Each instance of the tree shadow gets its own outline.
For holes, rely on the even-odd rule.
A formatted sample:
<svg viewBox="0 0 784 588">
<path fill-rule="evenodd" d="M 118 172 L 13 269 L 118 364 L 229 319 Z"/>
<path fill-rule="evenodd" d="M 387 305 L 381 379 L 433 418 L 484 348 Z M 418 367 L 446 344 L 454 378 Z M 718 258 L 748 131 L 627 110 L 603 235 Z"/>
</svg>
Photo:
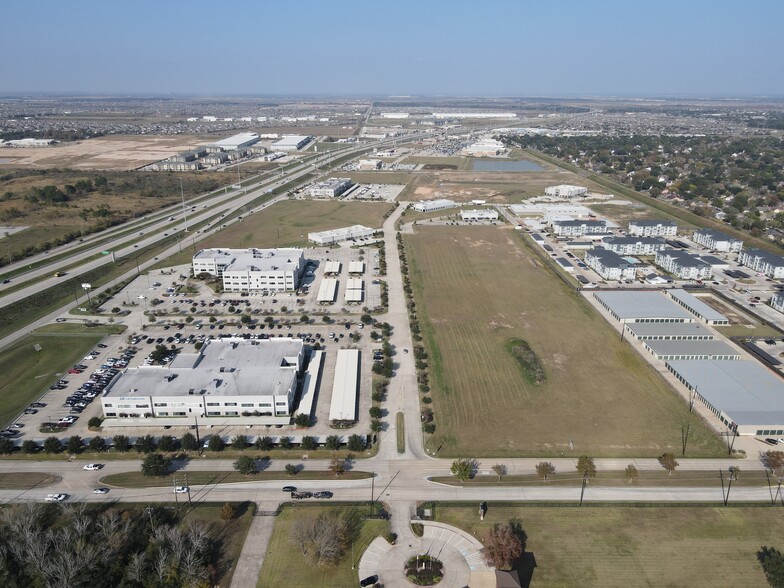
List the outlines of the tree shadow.
<svg viewBox="0 0 784 588">
<path fill-rule="evenodd" d="M 536 563 L 535 555 L 531 552 L 527 551 L 527 534 L 524 530 L 521 519 L 510 519 L 509 524 L 515 534 L 520 540 L 523 547 L 522 554 L 512 563 L 512 570 L 517 573 L 519 583 L 522 588 L 526 588 L 530 587 Z"/>
</svg>

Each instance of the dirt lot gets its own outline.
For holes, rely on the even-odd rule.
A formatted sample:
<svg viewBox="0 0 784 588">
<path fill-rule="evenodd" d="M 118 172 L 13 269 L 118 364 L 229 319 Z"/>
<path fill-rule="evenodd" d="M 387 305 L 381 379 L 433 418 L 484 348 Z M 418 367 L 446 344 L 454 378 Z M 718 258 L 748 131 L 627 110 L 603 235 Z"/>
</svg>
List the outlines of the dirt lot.
<svg viewBox="0 0 784 588">
<path fill-rule="evenodd" d="M 89 170 L 132 170 L 209 142 L 212 139 L 198 136 L 118 136 L 102 137 L 58 145 L 49 148 L 31 149 L 0 148 L 0 167 L 67 168 Z"/>
<path fill-rule="evenodd" d="M 458 445 L 442 447 L 442 453 L 482 455 L 562 455 L 573 440 L 575 451 L 604 456 L 618 455 L 655 456 L 667 450 L 680 452 L 681 426 L 691 421 L 690 451 L 695 455 L 718 455 L 724 447 L 654 371 L 620 339 L 595 311 L 539 262 L 513 231 L 507 228 L 431 226 L 405 238 L 422 330 L 428 348 L 437 444 L 443 436 L 454 436 Z M 510 337 L 526 340 L 543 365 L 548 379 L 543 385 L 530 384 L 505 346 Z"/>
</svg>

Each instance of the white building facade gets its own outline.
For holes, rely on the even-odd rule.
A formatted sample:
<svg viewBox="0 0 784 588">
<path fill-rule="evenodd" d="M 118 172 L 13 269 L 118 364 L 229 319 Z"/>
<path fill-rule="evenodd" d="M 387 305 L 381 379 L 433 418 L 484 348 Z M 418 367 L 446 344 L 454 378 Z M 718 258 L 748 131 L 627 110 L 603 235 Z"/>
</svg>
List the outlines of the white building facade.
<svg viewBox="0 0 784 588">
<path fill-rule="evenodd" d="M 616 280 L 621 281 L 634 280 L 636 272 L 635 267 L 616 253 L 605 249 L 597 248 L 586 251 L 584 259 L 584 262 L 606 280 Z"/>
<path fill-rule="evenodd" d="M 426 212 L 442 210 L 456 207 L 456 204 L 454 201 L 446 199 L 435 199 L 437 200 L 424 201 L 420 201 L 413 204 L 412 207 L 416 212 Z"/>
<path fill-rule="evenodd" d="M 630 235 L 640 237 L 671 237 L 677 235 L 677 225 L 671 221 L 647 220 L 638 220 L 634 221 L 630 221 L 628 229 Z"/>
<path fill-rule="evenodd" d="M 738 263 L 743 265 L 757 272 L 762 273 L 771 278 L 780 278 L 784 277 L 784 257 L 765 251 L 758 249 L 751 248 L 740 252 L 738 258 Z"/>
<path fill-rule="evenodd" d="M 605 221 L 587 220 L 567 220 L 565 221 L 555 221 L 552 223 L 553 231 L 556 235 L 563 236 L 582 236 L 587 234 L 606 233 L 610 230 Z"/>
<path fill-rule="evenodd" d="M 206 273 L 222 279 L 224 290 L 229 292 L 272 291 L 289 291 L 297 289 L 304 266 L 304 252 L 300 249 L 207 249 L 197 252 L 192 259 L 194 276 Z"/>
<path fill-rule="evenodd" d="M 712 250 L 723 252 L 740 252 L 742 249 L 743 241 L 729 236 L 719 231 L 708 229 L 695 231 L 692 236 L 692 240 L 696 243 Z"/>
<path fill-rule="evenodd" d="M 655 262 L 659 267 L 681 279 L 692 280 L 699 280 L 710 279 L 714 273 L 711 265 L 703 261 L 698 257 L 683 251 L 666 249 L 655 253 Z"/>
<path fill-rule="evenodd" d="M 545 188 L 545 195 L 561 198 L 572 198 L 586 195 L 588 191 L 585 187 L 570 185 L 558 185 Z"/>
<path fill-rule="evenodd" d="M 656 238 L 644 237 L 634 238 L 636 237 L 612 237 L 604 240 L 603 244 L 606 249 L 622 255 L 653 255 L 658 251 L 665 249 L 666 245 L 662 240 Z"/>
</svg>

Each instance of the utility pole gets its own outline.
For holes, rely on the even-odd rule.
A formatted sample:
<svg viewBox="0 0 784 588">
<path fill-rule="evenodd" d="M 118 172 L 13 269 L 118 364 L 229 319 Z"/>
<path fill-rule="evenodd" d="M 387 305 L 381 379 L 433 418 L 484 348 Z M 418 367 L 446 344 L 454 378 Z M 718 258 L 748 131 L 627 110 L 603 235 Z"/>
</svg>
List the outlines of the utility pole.
<svg viewBox="0 0 784 588">
<path fill-rule="evenodd" d="M 177 481 L 176 474 L 173 478 L 173 491 L 175 495 L 175 502 L 177 506 L 177 510 L 179 506 L 178 501 L 177 484 L 176 479 Z"/>
<path fill-rule="evenodd" d="M 370 512 L 371 516 L 373 514 L 374 498 L 374 482 L 375 474 L 376 473 L 372 472 L 371 481 L 371 495 L 370 508 Z"/>
<path fill-rule="evenodd" d="M 587 485 L 587 471 L 586 471 L 583 476 L 581 492 L 580 501 L 579 505 L 582 506 L 585 489 Z"/>
<path fill-rule="evenodd" d="M 682 456 L 685 456 L 689 433 L 690 433 L 690 423 L 687 423 L 687 425 L 686 429 L 682 428 Z"/>
</svg>

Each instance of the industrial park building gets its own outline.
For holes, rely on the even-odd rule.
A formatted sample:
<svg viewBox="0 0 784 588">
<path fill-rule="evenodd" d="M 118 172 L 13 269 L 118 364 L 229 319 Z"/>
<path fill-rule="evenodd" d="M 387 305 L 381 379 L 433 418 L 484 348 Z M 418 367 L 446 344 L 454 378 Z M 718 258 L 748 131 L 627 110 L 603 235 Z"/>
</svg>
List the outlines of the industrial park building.
<svg viewBox="0 0 784 588">
<path fill-rule="evenodd" d="M 666 245 L 664 241 L 658 238 L 644 237 L 612 237 L 604 240 L 603 245 L 607 250 L 623 255 L 653 255 L 658 251 L 665 249 Z"/>
<path fill-rule="evenodd" d="M 741 359 L 741 354 L 725 342 L 717 340 L 645 340 L 643 345 L 655 358 L 664 361 L 693 360 L 697 361 L 712 360 L 724 360 L 733 361 Z"/>
<path fill-rule="evenodd" d="M 417 202 L 412 205 L 413 209 L 418 212 L 429 212 L 452 208 L 457 205 L 454 201 L 446 199 L 438 199 L 434 200 Z"/>
<path fill-rule="evenodd" d="M 713 340 L 714 336 L 708 328 L 699 323 L 646 323 L 634 322 L 632 323 L 625 323 L 624 329 L 634 337 L 641 341 L 676 341 L 683 340 L 687 341 L 698 340 L 706 341 Z"/>
<path fill-rule="evenodd" d="M 713 274 L 713 269 L 711 265 L 705 262 L 698 256 L 679 250 L 666 249 L 655 253 L 655 262 L 659 267 L 681 279 L 699 280 L 710 279 Z"/>
<path fill-rule="evenodd" d="M 559 185 L 555 186 L 552 186 L 545 188 L 545 195 L 563 198 L 571 198 L 586 195 L 588 191 L 585 187 L 570 185 Z"/>
<path fill-rule="evenodd" d="M 240 133 L 218 141 L 211 145 L 213 147 L 218 148 L 223 151 L 231 151 L 248 147 L 258 142 L 261 139 L 257 133 L 249 132 Z"/>
<path fill-rule="evenodd" d="M 382 160 L 378 159 L 360 159 L 357 164 L 357 169 L 361 171 L 370 171 L 377 170 L 381 169 L 383 164 Z"/>
<path fill-rule="evenodd" d="M 470 209 L 472 210 L 461 210 L 460 212 L 462 221 L 481 221 L 485 220 L 494 221 L 498 220 L 499 216 L 497 210 Z"/>
<path fill-rule="evenodd" d="M 693 397 L 701 402 L 727 427 L 738 434 L 764 437 L 784 435 L 784 381 L 756 361 L 744 360 L 676 360 L 666 362 L 666 367 L 687 389 Z"/>
<path fill-rule="evenodd" d="M 329 421 L 357 421 L 357 399 L 359 384 L 359 349 L 338 349 L 334 380 L 329 413 Z"/>
<path fill-rule="evenodd" d="M 359 238 L 367 238 L 372 237 L 377 230 L 360 225 L 353 225 L 353 226 L 329 230 L 325 231 L 308 233 L 308 240 L 320 245 L 326 245 Z"/>
<path fill-rule="evenodd" d="M 784 313 L 784 292 L 780 291 L 773 295 L 770 301 L 771 307 L 780 312 Z"/>
<path fill-rule="evenodd" d="M 762 273 L 768 277 L 773 278 L 779 278 L 784 277 L 784 257 L 763 250 L 751 248 L 751 249 L 742 250 L 739 254 L 737 262 L 757 272 Z"/>
<path fill-rule="evenodd" d="M 244 292 L 264 290 L 273 291 L 289 291 L 297 289 L 304 266 L 304 255 L 301 249 L 286 248 L 276 249 L 209 249 L 201 250 L 193 256 L 193 271 L 196 276 L 202 273 L 207 273 L 222 279 L 224 291 L 232 292 Z"/>
<path fill-rule="evenodd" d="M 593 233 L 607 233 L 609 230 L 606 221 L 592 220 L 557 220 L 552 223 L 553 231 L 556 235 L 563 236 L 582 236 Z"/>
<path fill-rule="evenodd" d="M 286 135 L 278 141 L 272 144 L 272 149 L 275 151 L 281 151 L 286 152 L 297 151 L 307 144 L 312 138 L 312 136 L 292 135 Z"/>
<path fill-rule="evenodd" d="M 693 233 L 692 240 L 696 243 L 712 250 L 723 252 L 740 252 L 743 245 L 743 241 L 729 236 L 719 231 L 708 229 L 702 229 Z"/>
<path fill-rule="evenodd" d="M 706 303 L 690 293 L 682 289 L 670 289 L 665 292 L 671 299 L 681 306 L 689 311 L 706 324 L 715 325 L 729 325 L 729 319 Z"/>
<path fill-rule="evenodd" d="M 595 292 L 594 297 L 614 318 L 622 323 L 690 323 L 695 322 L 692 314 L 676 304 L 659 291 L 608 291 L 606 292 Z"/>
<path fill-rule="evenodd" d="M 629 234 L 633 236 L 644 237 L 665 237 L 677 235 L 677 226 L 673 221 L 651 220 L 634 220 L 629 222 Z"/>
<path fill-rule="evenodd" d="M 636 272 L 634 265 L 616 253 L 607 249 L 597 248 L 586 251 L 584 259 L 584 262 L 606 280 L 634 280 Z"/>
<path fill-rule="evenodd" d="M 308 192 L 311 197 L 326 197 L 330 198 L 339 196 L 351 188 L 354 184 L 352 180 L 348 178 L 330 178 L 326 180 L 315 184 L 308 188 Z"/>
<path fill-rule="evenodd" d="M 145 419 L 162 418 L 191 423 L 197 419 L 208 422 L 212 420 L 227 424 L 226 418 L 251 417 L 257 419 L 272 418 L 275 423 L 286 424 L 292 411 L 299 373 L 302 367 L 304 344 L 300 339 L 278 338 L 263 340 L 246 340 L 239 337 L 206 341 L 197 352 L 179 354 L 169 366 L 145 366 L 125 369 L 109 384 L 101 399 L 104 417 L 108 419 L 141 419 L 132 424 L 145 425 Z"/>
</svg>

